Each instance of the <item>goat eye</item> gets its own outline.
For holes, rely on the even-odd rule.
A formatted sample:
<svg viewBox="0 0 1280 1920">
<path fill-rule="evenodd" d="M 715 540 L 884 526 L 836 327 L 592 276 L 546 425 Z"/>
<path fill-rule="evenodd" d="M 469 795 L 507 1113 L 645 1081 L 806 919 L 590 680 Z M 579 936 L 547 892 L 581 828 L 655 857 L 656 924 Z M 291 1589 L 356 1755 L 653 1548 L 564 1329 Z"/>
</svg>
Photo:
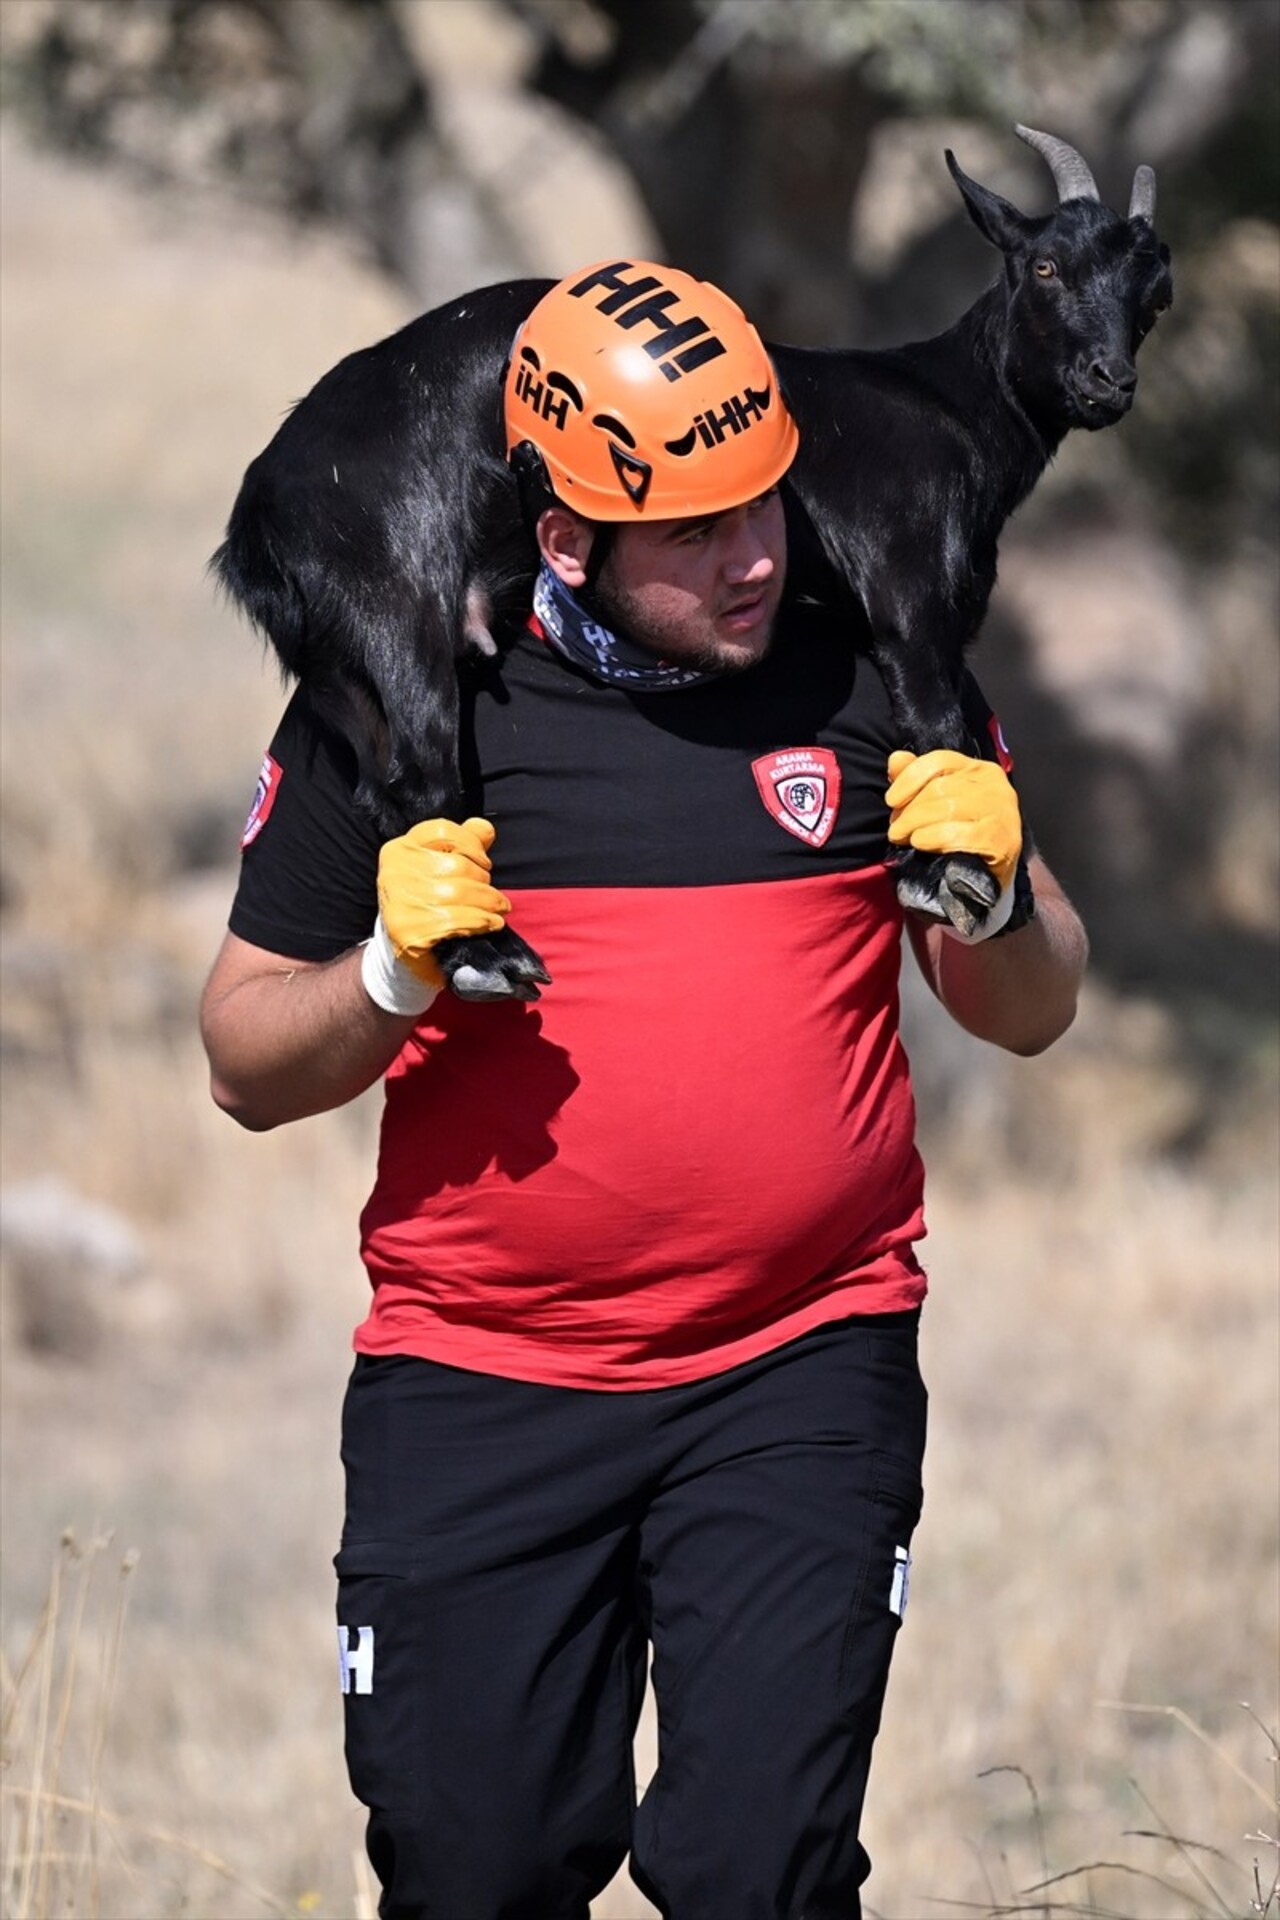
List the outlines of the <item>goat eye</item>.
<svg viewBox="0 0 1280 1920">
<path fill-rule="evenodd" d="M 1037 277 L 1046 280 L 1056 277 L 1057 273 L 1056 264 L 1051 260 L 1045 259 L 1035 261 L 1033 270 Z"/>
</svg>

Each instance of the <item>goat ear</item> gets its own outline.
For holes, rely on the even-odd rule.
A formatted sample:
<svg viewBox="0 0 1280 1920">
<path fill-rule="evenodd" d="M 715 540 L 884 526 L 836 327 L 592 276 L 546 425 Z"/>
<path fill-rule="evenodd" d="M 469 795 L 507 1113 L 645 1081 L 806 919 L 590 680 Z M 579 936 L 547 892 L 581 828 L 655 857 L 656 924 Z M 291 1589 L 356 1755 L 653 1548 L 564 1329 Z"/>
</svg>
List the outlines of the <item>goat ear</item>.
<svg viewBox="0 0 1280 1920">
<path fill-rule="evenodd" d="M 993 191 L 982 186 L 965 174 L 956 161 L 953 152 L 948 149 L 945 153 L 946 163 L 963 197 L 971 219 L 988 241 L 1006 254 L 1028 242 L 1036 224 L 1007 201 Z"/>
</svg>

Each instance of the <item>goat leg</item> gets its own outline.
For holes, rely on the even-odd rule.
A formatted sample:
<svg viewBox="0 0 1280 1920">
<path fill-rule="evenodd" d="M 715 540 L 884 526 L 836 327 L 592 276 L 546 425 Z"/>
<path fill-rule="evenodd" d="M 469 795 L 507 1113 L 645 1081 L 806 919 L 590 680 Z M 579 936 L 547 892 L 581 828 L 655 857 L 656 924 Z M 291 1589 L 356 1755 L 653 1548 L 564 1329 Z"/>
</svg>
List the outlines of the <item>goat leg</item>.
<svg viewBox="0 0 1280 1920">
<path fill-rule="evenodd" d="M 407 825 L 423 819 L 460 816 L 461 782 L 457 765 L 459 702 L 455 671 L 431 672 L 426 663 L 440 658 L 443 648 L 431 652 L 400 648 L 385 664 L 381 693 L 383 710 L 388 716 L 386 762 L 377 807 L 383 831 L 389 836 L 407 831 Z M 451 992 L 465 1001 L 538 1000 L 540 987 L 552 979 L 538 953 L 513 929 L 506 926 L 493 934 L 455 937 L 439 943 L 434 952 Z"/>
<path fill-rule="evenodd" d="M 450 991 L 463 1000 L 482 1002 L 508 1000 L 532 1001 L 540 998 L 539 987 L 552 982 L 541 956 L 509 925 L 492 934 L 454 937 L 438 943 L 434 951 Z M 403 773 L 389 778 L 377 810 L 384 835 L 391 838 L 408 830 L 406 822 L 458 815 L 461 810 L 445 789 Z"/>
<path fill-rule="evenodd" d="M 956 685 L 947 666 L 948 649 L 921 638 L 921 626 L 898 619 L 889 630 L 879 621 L 873 621 L 873 656 L 883 678 L 894 716 L 908 749 L 919 754 L 942 748 L 973 756 L 978 750 L 963 716 Z M 892 846 L 888 860 L 895 870 L 897 895 L 902 908 L 940 924 L 950 924 L 966 939 L 979 932 L 1000 894 L 996 878 L 981 857 L 966 853 L 936 855 Z"/>
</svg>

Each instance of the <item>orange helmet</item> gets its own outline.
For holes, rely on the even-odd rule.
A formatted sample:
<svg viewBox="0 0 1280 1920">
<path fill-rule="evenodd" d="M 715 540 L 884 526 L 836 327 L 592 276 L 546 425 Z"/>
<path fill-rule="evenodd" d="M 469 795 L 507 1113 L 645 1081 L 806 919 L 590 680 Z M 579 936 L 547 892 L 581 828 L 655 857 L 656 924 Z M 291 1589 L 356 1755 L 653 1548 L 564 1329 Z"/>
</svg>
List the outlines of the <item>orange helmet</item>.
<svg viewBox="0 0 1280 1920">
<path fill-rule="evenodd" d="M 561 502 L 588 519 L 604 522 L 700 517 L 747 503 L 772 487 L 792 464 L 799 438 L 764 345 L 738 306 L 716 287 L 663 265 L 626 260 L 600 263 L 567 277 L 543 297 L 516 334 L 503 390 L 507 451 L 525 465 L 530 446 L 540 454 L 549 488 Z"/>
</svg>

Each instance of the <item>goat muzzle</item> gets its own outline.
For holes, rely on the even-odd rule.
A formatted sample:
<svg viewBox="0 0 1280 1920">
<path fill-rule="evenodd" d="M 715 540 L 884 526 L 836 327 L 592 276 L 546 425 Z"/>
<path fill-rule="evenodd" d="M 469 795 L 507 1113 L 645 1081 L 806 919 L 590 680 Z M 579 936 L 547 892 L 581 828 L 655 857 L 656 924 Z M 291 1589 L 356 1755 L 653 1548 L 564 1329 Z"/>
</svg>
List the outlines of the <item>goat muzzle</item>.
<svg viewBox="0 0 1280 1920">
<path fill-rule="evenodd" d="M 1131 360 L 1117 356 L 1096 356 L 1091 360 L 1078 363 L 1071 381 L 1075 396 L 1085 409 L 1088 424 L 1109 424 L 1124 415 L 1131 408 L 1137 385 L 1137 372 Z"/>
</svg>

